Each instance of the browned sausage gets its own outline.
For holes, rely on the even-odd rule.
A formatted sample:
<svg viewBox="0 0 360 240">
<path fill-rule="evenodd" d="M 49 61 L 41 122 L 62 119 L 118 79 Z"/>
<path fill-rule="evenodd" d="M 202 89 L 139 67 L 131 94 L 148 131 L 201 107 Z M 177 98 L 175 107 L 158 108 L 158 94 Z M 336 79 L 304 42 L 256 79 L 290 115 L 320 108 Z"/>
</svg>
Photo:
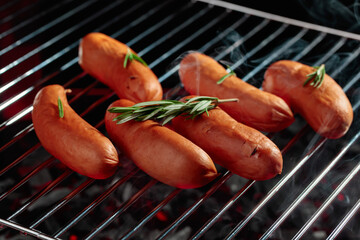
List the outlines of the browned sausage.
<svg viewBox="0 0 360 240">
<path fill-rule="evenodd" d="M 204 113 L 192 120 L 185 116 L 178 116 L 172 120 L 172 125 L 175 130 L 193 142 L 206 151 L 215 162 L 238 175 L 248 179 L 261 180 L 266 180 L 271 178 L 282 172 L 282 167 L 283 161 L 281 153 L 277 146 L 268 138 L 262 133 L 255 129 L 238 122 L 221 109 L 217 107 L 209 111 L 209 115 Z"/>
<path fill-rule="evenodd" d="M 97 179 L 104 179 L 114 174 L 119 163 L 118 155 L 116 149 L 113 145 L 110 140 L 84 120 L 69 106 L 66 96 L 66 91 L 61 85 L 49 85 L 40 90 L 35 97 L 33 104 L 32 120 L 35 131 L 41 143 L 46 150 L 56 158 L 71 169 L 80 174 Z M 59 116 L 58 97 L 62 101 L 64 115 L 62 118 Z"/>
<path fill-rule="evenodd" d="M 217 97 L 221 99 L 230 98 L 239 98 L 238 102 L 223 103 L 220 107 L 236 120 L 261 131 L 272 132 L 281 130 L 289 126 L 294 120 L 293 114 L 285 101 L 274 95 L 263 91 L 245 82 L 233 75 L 225 79 L 221 84 L 216 84 L 220 79 L 227 74 L 227 70 L 212 58 L 198 52 L 194 52 L 187 55 L 182 59 L 179 70 L 180 78 L 185 88 L 190 94 Z"/>
<path fill-rule="evenodd" d="M 134 54 L 136 53 L 126 45 L 102 33 L 90 33 L 81 39 L 79 50 L 79 63 L 83 70 L 115 91 L 119 98 L 125 98 L 134 102 L 138 102 L 156 100 L 161 100 L 163 92 L 162 88 L 156 76 L 149 67 L 136 60 L 131 61 L 127 61 L 126 67 L 124 67 L 125 58 L 129 50 Z"/>
<path fill-rule="evenodd" d="M 353 112 L 351 104 L 342 89 L 330 76 L 326 74 L 321 87 L 315 88 L 309 84 L 303 86 L 308 74 L 314 72 L 314 68 L 294 61 L 286 60 L 281 60 L 270 65 L 265 74 L 265 79 L 263 83 L 263 89 L 274 94 L 279 96 L 289 103 L 294 112 L 299 113 L 317 133 L 328 138 L 339 138 L 347 132 L 353 120 Z"/>
<path fill-rule="evenodd" d="M 217 171 L 210 157 L 203 150 L 193 143 L 175 132 L 151 120 L 141 122 L 133 120 L 120 124 L 112 120 L 119 114 L 107 112 L 105 118 L 105 123 L 108 134 L 118 148 L 142 170 L 152 177 L 166 184 L 180 188 L 195 188 L 203 186 L 213 180 L 217 175 Z M 108 107 L 125 107 L 134 105 L 134 103 L 124 98 L 113 103 Z"/>
</svg>

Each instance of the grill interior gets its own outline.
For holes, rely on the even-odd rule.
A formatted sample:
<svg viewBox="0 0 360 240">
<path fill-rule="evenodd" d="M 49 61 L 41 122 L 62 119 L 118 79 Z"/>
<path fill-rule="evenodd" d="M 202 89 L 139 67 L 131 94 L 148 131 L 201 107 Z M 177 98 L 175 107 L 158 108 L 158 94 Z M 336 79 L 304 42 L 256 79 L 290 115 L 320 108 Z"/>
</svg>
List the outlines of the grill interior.
<svg viewBox="0 0 360 240">
<path fill-rule="evenodd" d="M 360 201 L 359 176 L 360 165 L 359 124 L 359 89 L 360 35 L 303 23 L 216 0 L 210 4 L 200 1 L 167 1 L 93 0 L 83 1 L 67 0 L 57 1 L 15 0 L 0 4 L 0 119 L 0 175 L 0 237 L 8 239 L 31 238 L 50 239 L 233 239 L 334 239 L 356 239 L 360 238 L 359 213 Z M 142 56 L 159 78 L 165 91 L 164 98 L 175 99 L 184 94 L 177 73 L 179 60 L 188 51 L 197 50 L 231 66 L 239 77 L 260 88 L 266 67 L 276 60 L 291 59 L 310 65 L 326 64 L 327 71 L 343 88 L 353 105 L 354 121 L 348 133 L 338 140 L 328 140 L 314 133 L 302 118 L 297 116 L 294 124 L 280 132 L 268 135 L 282 151 L 284 160 L 283 174 L 265 182 L 249 181 L 218 167 L 221 176 L 210 184 L 200 189 L 180 190 L 157 182 L 135 167 L 131 161 L 120 155 L 123 165 L 112 178 L 104 180 L 93 180 L 72 172 L 42 148 L 33 130 L 31 119 L 32 102 L 36 93 L 45 85 L 57 83 L 73 90 L 68 96 L 71 106 L 87 121 L 106 135 L 103 119 L 107 106 L 118 98 L 111 90 L 82 71 L 77 62 L 77 50 L 80 38 L 86 34 L 95 31 L 103 32 L 129 45 Z"/>
</svg>

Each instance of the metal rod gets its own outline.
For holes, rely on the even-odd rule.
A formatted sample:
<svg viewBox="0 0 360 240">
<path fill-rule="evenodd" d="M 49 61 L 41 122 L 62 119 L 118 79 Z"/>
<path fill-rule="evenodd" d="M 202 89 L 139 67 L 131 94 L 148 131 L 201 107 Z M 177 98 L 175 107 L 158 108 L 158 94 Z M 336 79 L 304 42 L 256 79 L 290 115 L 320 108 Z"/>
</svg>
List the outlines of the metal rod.
<svg viewBox="0 0 360 240">
<path fill-rule="evenodd" d="M 117 181 L 110 187 L 104 192 L 100 195 L 94 201 L 84 208 L 81 212 L 77 213 L 75 217 L 66 225 L 55 233 L 53 237 L 57 238 L 59 237 L 71 228 L 96 207 L 103 201 L 114 191 L 121 185 L 125 182 L 129 180 L 132 176 L 136 174 L 139 170 L 140 169 L 136 168 L 129 173 L 125 176 L 121 178 Z"/>
<path fill-rule="evenodd" d="M 284 44 L 281 48 L 272 52 L 270 56 L 269 56 L 263 61 L 255 68 L 252 71 L 242 78 L 244 80 L 242 81 L 247 81 L 251 78 L 257 73 L 261 70 L 265 68 L 265 66 L 266 66 L 271 63 L 274 59 L 279 57 L 282 52 L 283 52 L 296 42 L 307 33 L 308 30 L 306 29 L 302 29 L 299 33 L 285 43 Z"/>
<path fill-rule="evenodd" d="M 23 226 L 17 223 L 11 221 L 5 220 L 0 218 L 0 225 L 6 226 L 19 231 L 20 232 L 26 234 L 28 234 L 37 238 L 37 239 L 48 240 L 59 240 L 61 239 L 54 238 L 39 231 L 30 229 Z"/>
<path fill-rule="evenodd" d="M 33 176 L 39 172 L 47 166 L 51 164 L 55 159 L 56 158 L 52 157 L 47 160 L 48 161 L 43 162 L 34 169 L 23 178 L 14 186 L 9 190 L 5 192 L 0 195 L 0 201 L 1 201 L 11 193 L 13 192 L 24 184 Z"/>
<path fill-rule="evenodd" d="M 18 46 L 31 39 L 41 33 L 49 29 L 55 25 L 66 19 L 67 19 L 73 15 L 74 15 L 90 6 L 92 4 L 98 0 L 89 0 L 91 1 L 87 1 L 61 16 L 41 27 L 29 34 L 10 45 L 0 50 L 0 56 L 4 54 Z M 5 72 L 7 68 L 4 68 L 0 69 L 0 74 L 4 73 Z"/>
<path fill-rule="evenodd" d="M 314 64 L 316 66 L 317 66 L 323 63 L 328 59 L 335 54 L 337 50 L 341 48 L 345 43 L 346 42 L 346 38 L 343 37 L 338 41 L 336 43 L 330 50 L 326 52 L 326 54 L 317 60 Z"/>
<path fill-rule="evenodd" d="M 321 33 L 307 46 L 299 53 L 293 58 L 291 59 L 294 61 L 298 61 L 308 53 L 317 45 L 325 38 L 327 34 L 323 32 L 319 32 Z"/>
<path fill-rule="evenodd" d="M 353 218 L 355 214 L 357 214 L 360 208 L 360 198 L 356 203 L 345 216 L 333 230 L 330 235 L 325 239 L 327 240 L 331 240 L 336 239 L 341 232 L 349 221 Z"/>
<path fill-rule="evenodd" d="M 219 180 L 215 182 L 209 190 L 196 202 L 189 208 L 178 218 L 170 225 L 164 230 L 163 230 L 161 234 L 157 239 L 163 239 L 175 229 L 181 223 L 186 219 L 197 209 L 202 205 L 204 201 L 208 198 L 222 185 L 233 175 L 231 172 L 227 171 Z"/>
<path fill-rule="evenodd" d="M 266 18 L 271 20 L 296 26 L 303 28 L 327 33 L 342 37 L 344 37 L 360 41 L 360 35 L 353 33 L 332 28 L 327 27 L 293 19 L 261 11 L 242 6 L 227 2 L 219 0 L 194 0 L 201 2 L 227 8 L 232 10 L 241 12 L 256 16 L 263 18 Z"/>
<path fill-rule="evenodd" d="M 66 1 L 61 1 L 60 4 L 54 5 L 50 8 L 46 9 L 45 11 L 41 11 L 41 12 L 23 21 L 22 21 L 16 25 L 0 34 L 0 39 L 1 39 L 10 34 L 13 33 L 21 28 L 22 28 L 40 18 L 43 16 L 47 15 L 51 12 L 66 4 L 67 2 L 71 2 L 73 0 L 64 0 Z M 16 13 L 12 14 L 5 18 L 1 19 L 1 24 L 8 21 L 12 20 L 12 19 L 17 17 L 17 15 L 39 4 L 39 2 L 38 2 L 31 5 L 29 5 L 21 9 Z"/>
<path fill-rule="evenodd" d="M 129 200 L 124 203 L 122 203 L 120 207 L 110 216 L 85 237 L 84 239 L 92 239 L 100 232 L 104 229 L 111 223 L 121 214 L 124 212 L 133 204 L 149 189 L 155 184 L 157 183 L 157 181 L 153 179 L 151 181 L 147 183 L 144 187 L 135 193 Z"/>
<path fill-rule="evenodd" d="M 316 211 L 310 218 L 301 228 L 296 234 L 293 238 L 294 239 L 300 239 L 306 232 L 310 227 L 319 217 L 326 209 L 338 195 L 341 192 L 360 170 L 360 161 L 355 167 L 343 180 L 335 190 L 326 200 Z M 360 133 L 358 133 L 354 138 L 359 137 Z"/>
<path fill-rule="evenodd" d="M 53 207 L 41 217 L 36 221 L 28 228 L 33 229 L 35 228 L 45 220 L 48 218 L 60 209 L 78 194 L 81 192 L 96 180 L 88 177 L 85 182 L 84 182 L 66 196 L 61 200 Z"/>
<path fill-rule="evenodd" d="M 208 229 L 212 227 L 221 216 L 242 196 L 253 186 L 256 181 L 254 180 L 249 180 L 241 189 L 238 193 L 233 196 L 221 209 L 200 228 L 191 238 L 192 239 L 199 239 Z"/>
<path fill-rule="evenodd" d="M 166 205 L 176 196 L 183 190 L 181 189 L 177 189 L 179 188 L 175 189 L 160 203 L 148 214 L 132 229 L 128 231 L 125 235 L 120 238 L 122 240 L 128 239 L 134 235 L 137 231 L 151 219 Z"/>
<path fill-rule="evenodd" d="M 280 225 L 300 203 L 320 181 L 331 169 L 340 159 L 347 151 L 354 142 L 359 138 L 360 134 L 360 131 L 340 152 L 336 157 L 321 173 L 317 178 L 313 180 L 297 198 L 291 204 L 282 214 L 271 226 L 263 235 L 260 239 L 265 239 L 269 237 Z M 325 142 L 324 138 L 323 137 L 323 142 Z"/>
<path fill-rule="evenodd" d="M 37 201 L 37 200 L 50 191 L 66 178 L 73 173 L 70 169 L 66 169 L 65 172 L 56 179 L 54 180 L 49 184 L 41 191 L 32 197 L 16 211 L 11 216 L 6 219 L 9 221 L 11 221 L 27 209 Z"/>
</svg>

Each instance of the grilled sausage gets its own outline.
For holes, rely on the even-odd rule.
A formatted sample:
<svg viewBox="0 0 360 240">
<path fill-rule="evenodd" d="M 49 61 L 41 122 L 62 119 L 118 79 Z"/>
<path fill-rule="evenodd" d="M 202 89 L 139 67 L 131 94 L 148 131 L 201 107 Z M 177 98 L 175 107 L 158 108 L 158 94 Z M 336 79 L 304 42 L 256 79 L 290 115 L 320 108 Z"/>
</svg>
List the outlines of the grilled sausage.
<svg viewBox="0 0 360 240">
<path fill-rule="evenodd" d="M 277 146 L 268 138 L 262 133 L 255 129 L 238 122 L 221 109 L 217 107 L 208 112 L 208 116 L 205 112 L 193 119 L 189 119 L 187 116 L 181 115 L 173 119 L 172 124 L 174 130 L 190 140 L 206 151 L 214 161 L 216 163 L 224 167 L 234 173 L 247 179 L 260 180 L 266 180 L 271 178 L 282 172 L 282 167 L 283 161 L 281 153 Z"/>
<path fill-rule="evenodd" d="M 205 185 L 214 179 L 217 175 L 217 171 L 210 157 L 200 148 L 192 142 L 166 127 L 159 125 L 156 121 L 149 120 L 141 122 L 132 120 L 118 125 L 113 119 L 119 114 L 107 112 L 105 116 L 105 123 L 108 134 L 118 148 L 142 170 L 152 177 L 166 184 L 180 188 L 197 188 Z M 134 105 L 134 103 L 125 99 L 114 101 L 109 107 L 125 107 Z"/>
<path fill-rule="evenodd" d="M 332 139 L 340 138 L 348 131 L 353 119 L 353 112 L 351 104 L 349 100 L 341 88 L 329 75 L 325 75 L 321 87 L 315 88 L 308 84 L 303 86 L 308 74 L 314 72 L 314 68 L 295 61 L 285 60 L 281 60 L 270 65 L 265 74 L 265 79 L 262 86 L 264 90 L 279 96 L 288 102 L 293 111 L 300 114 L 316 132 L 325 137 Z"/>
<path fill-rule="evenodd" d="M 129 50 L 134 54 L 136 53 L 126 45 L 102 33 L 90 33 L 82 38 L 79 48 L 79 63 L 83 70 L 115 91 L 119 98 L 123 98 L 128 99 L 134 102 L 138 102 L 156 100 L 161 100 L 163 92 L 162 88 L 156 76 L 149 67 L 138 61 L 128 59 L 126 66 L 124 68 L 124 61 Z"/>
<path fill-rule="evenodd" d="M 188 54 L 181 60 L 179 73 L 180 78 L 184 86 L 185 90 L 191 94 L 197 95 L 214 96 L 222 99 L 227 98 L 238 98 L 239 102 L 222 103 L 220 107 L 236 120 L 260 131 L 273 132 L 281 130 L 289 126 L 294 120 L 293 114 L 286 102 L 274 95 L 263 91 L 245 82 L 233 75 L 228 77 L 220 84 L 216 84 L 220 79 L 227 74 L 227 70 L 212 58 L 203 54 L 196 52 Z"/>
<path fill-rule="evenodd" d="M 46 150 L 56 158 L 71 169 L 80 174 L 97 179 L 104 179 L 114 174 L 119 163 L 117 151 L 110 140 L 84 120 L 69 106 L 66 96 L 66 91 L 61 85 L 49 85 L 40 90 L 35 97 L 33 104 L 32 120 L 35 131 L 41 143 Z M 61 100 L 64 115 L 61 119 L 59 115 L 58 98 Z"/>
</svg>

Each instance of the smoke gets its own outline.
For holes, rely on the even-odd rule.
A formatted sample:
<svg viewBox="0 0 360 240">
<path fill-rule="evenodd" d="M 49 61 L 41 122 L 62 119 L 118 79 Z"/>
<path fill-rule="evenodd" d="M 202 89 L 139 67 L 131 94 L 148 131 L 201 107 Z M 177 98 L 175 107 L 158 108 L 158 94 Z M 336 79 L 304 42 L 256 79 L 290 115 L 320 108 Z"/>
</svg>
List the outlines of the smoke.
<svg viewBox="0 0 360 240">
<path fill-rule="evenodd" d="M 300 5 L 301 5 L 311 18 L 315 20 L 319 24 L 331 27 L 345 30 L 360 33 L 360 22 L 359 9 L 360 5 L 358 0 L 352 2 L 348 1 L 328 0 L 299 0 Z"/>
</svg>

